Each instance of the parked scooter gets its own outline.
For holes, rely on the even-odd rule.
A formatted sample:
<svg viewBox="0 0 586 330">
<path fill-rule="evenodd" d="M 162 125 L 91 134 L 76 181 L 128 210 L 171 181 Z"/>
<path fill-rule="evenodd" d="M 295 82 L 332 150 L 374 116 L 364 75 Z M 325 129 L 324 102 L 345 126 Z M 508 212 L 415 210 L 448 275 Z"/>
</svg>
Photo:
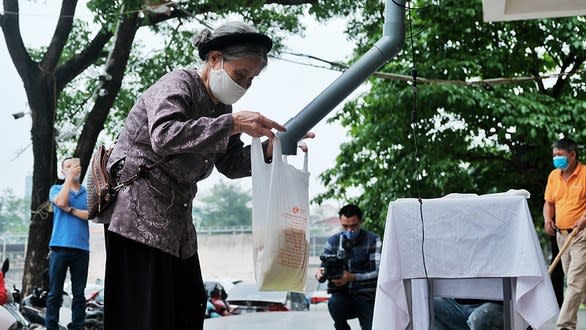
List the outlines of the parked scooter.
<svg viewBox="0 0 586 330">
<path fill-rule="evenodd" d="M 46 304 L 48 292 L 42 288 L 35 288 L 32 293 L 23 299 L 21 307 L 23 314 L 29 321 L 44 324 L 45 318 Z M 84 322 L 84 330 L 103 330 L 103 302 L 99 299 L 97 294 L 87 296 L 86 307 L 86 316 Z M 65 330 L 68 328 L 60 323 L 59 324 L 59 330 Z"/>
<path fill-rule="evenodd" d="M 32 323 L 45 324 L 45 316 L 47 295 L 47 291 L 42 288 L 35 288 L 32 293 L 28 295 L 22 300 L 21 307 L 21 311 L 25 318 L 32 322 Z M 58 325 L 60 330 L 67 330 L 67 327 L 60 323 Z"/>
<path fill-rule="evenodd" d="M 103 330 L 103 316 L 104 312 L 103 297 L 103 286 L 97 290 L 86 294 L 86 315 L 85 319 L 84 324 L 86 330 Z"/>
<path fill-rule="evenodd" d="M 9 269 L 9 262 L 7 258 L 3 264 L 1 269 L 2 283 L 0 290 L 6 290 L 7 296 L 7 300 L 0 308 L 0 330 L 26 330 L 43 328 L 38 324 L 33 324 L 30 322 L 20 313 L 17 302 L 20 296 L 19 292 L 16 288 L 14 292 L 8 292 L 4 286 L 4 275 Z"/>
</svg>

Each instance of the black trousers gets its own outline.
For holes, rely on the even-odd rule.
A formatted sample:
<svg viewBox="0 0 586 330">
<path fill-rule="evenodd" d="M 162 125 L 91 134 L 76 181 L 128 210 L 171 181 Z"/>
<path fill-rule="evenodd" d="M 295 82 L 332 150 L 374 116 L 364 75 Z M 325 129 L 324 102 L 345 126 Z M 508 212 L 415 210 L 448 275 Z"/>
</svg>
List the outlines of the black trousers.
<svg viewBox="0 0 586 330">
<path fill-rule="evenodd" d="M 197 254 L 187 260 L 182 260 L 162 251 L 109 232 L 107 237 L 108 243 L 106 266 L 104 301 L 104 329 L 109 330 L 116 330 L 120 329 L 129 330 L 199 330 L 203 329 L 204 314 L 206 305 L 206 296 Z"/>
</svg>

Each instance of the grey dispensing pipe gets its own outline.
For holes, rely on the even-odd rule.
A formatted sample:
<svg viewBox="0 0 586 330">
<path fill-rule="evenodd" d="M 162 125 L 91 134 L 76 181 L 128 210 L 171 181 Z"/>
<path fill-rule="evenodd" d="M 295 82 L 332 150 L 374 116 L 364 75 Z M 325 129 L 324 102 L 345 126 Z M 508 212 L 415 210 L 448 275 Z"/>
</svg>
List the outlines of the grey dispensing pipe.
<svg viewBox="0 0 586 330">
<path fill-rule="evenodd" d="M 288 120 L 285 124 L 287 131 L 283 133 L 277 133 L 281 141 L 283 154 L 290 155 L 295 155 L 297 150 L 297 142 L 314 126 L 369 77 L 373 73 L 383 65 L 398 54 L 403 47 L 405 35 L 404 17 L 405 11 L 405 0 L 386 0 L 385 5 L 383 34 L 382 38 L 375 43 L 373 47 L 339 77 L 294 117 Z"/>
</svg>

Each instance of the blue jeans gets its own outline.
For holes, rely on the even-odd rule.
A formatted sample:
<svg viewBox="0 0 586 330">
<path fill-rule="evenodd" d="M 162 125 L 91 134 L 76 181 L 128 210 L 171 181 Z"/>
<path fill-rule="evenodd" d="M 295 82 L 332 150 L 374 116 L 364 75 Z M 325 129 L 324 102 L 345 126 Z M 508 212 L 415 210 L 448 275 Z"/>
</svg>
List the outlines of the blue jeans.
<svg viewBox="0 0 586 330">
<path fill-rule="evenodd" d="M 73 297 L 72 304 L 72 320 L 70 329 L 83 330 L 85 317 L 85 297 L 84 292 L 87 280 L 89 263 L 89 252 L 80 249 L 58 248 L 51 248 L 49 263 L 49 291 L 47 301 L 45 324 L 47 330 L 58 330 L 59 312 L 63 299 L 63 288 L 67 270 L 69 267 L 71 282 L 71 288 Z"/>
<path fill-rule="evenodd" d="M 349 330 L 351 329 L 347 322 L 347 320 L 358 317 L 362 330 L 371 330 L 373 317 L 374 305 L 374 299 L 371 297 L 360 295 L 355 295 L 344 292 L 337 292 L 332 294 L 328 302 L 329 313 L 334 321 L 335 330 Z"/>
<path fill-rule="evenodd" d="M 434 297 L 434 312 L 435 318 L 434 322 L 436 330 L 483 330 L 504 329 L 503 308 L 501 305 L 493 303 L 473 304 L 459 304 L 454 298 Z"/>
</svg>

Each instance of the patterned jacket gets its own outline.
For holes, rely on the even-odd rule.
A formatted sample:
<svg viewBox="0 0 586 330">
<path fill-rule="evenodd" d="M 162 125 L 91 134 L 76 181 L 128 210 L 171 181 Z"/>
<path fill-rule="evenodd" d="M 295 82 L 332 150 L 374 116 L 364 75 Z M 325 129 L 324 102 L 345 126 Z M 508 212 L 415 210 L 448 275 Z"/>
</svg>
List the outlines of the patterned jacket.
<svg viewBox="0 0 586 330">
<path fill-rule="evenodd" d="M 193 256 L 197 251 L 197 241 L 195 229 L 192 222 L 192 202 L 197 192 L 197 183 L 210 175 L 215 167 L 230 179 L 251 176 L 250 146 L 245 147 L 239 135 L 229 136 L 233 126 L 232 107 L 220 103 L 214 104 L 207 92 L 204 84 L 196 70 L 178 70 L 168 73 L 141 95 L 131 110 L 108 163 L 108 169 L 122 160 L 124 165 L 118 174 L 123 181 L 136 173 L 139 165 L 150 165 L 167 156 L 171 157 L 169 161 L 149 172 L 147 178 L 141 178 L 119 191 L 116 202 L 96 221 L 110 224 L 109 230 L 130 239 L 158 249 L 183 259 Z"/>
</svg>

